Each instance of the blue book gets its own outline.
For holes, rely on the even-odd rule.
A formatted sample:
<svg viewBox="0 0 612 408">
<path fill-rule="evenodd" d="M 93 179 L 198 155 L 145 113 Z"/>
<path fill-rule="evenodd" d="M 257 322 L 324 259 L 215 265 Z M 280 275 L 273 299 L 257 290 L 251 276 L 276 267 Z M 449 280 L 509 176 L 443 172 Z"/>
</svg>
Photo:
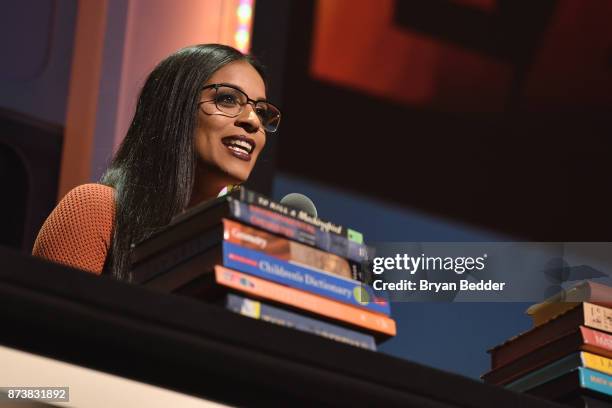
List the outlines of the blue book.
<svg viewBox="0 0 612 408">
<path fill-rule="evenodd" d="M 608 395 L 612 397 L 612 376 L 591 369 L 580 367 L 579 369 L 580 384 L 582 388 L 588 389 Z"/>
<path fill-rule="evenodd" d="M 372 288 L 358 281 L 342 277 L 280 260 L 257 251 L 224 241 L 223 246 L 223 265 L 229 268 L 244 272 L 252 275 L 301 290 L 316 294 L 375 312 L 390 315 L 390 308 L 387 300 L 376 296 Z"/>
<path fill-rule="evenodd" d="M 243 315 L 280 325 L 315 334 L 340 342 L 371 350 L 376 351 L 376 345 L 372 336 L 331 324 L 312 318 L 304 316 L 288 311 L 254 300 L 233 294 L 226 295 L 226 308 Z"/>
</svg>

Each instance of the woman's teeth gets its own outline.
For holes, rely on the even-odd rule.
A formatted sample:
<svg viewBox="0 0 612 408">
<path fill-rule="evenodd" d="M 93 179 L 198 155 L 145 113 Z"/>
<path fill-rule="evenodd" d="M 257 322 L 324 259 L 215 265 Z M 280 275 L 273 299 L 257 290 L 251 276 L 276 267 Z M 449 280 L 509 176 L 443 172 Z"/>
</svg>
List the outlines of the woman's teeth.
<svg viewBox="0 0 612 408">
<path fill-rule="evenodd" d="M 237 151 L 237 152 L 249 154 L 250 153 L 248 149 L 245 148 L 232 145 L 231 145 L 227 147 L 233 151 Z"/>
<path fill-rule="evenodd" d="M 252 145 L 245 141 L 239 140 L 232 140 L 228 146 L 228 148 L 229 148 L 235 151 L 244 152 L 248 154 L 250 154 L 251 153 L 253 148 Z"/>
</svg>

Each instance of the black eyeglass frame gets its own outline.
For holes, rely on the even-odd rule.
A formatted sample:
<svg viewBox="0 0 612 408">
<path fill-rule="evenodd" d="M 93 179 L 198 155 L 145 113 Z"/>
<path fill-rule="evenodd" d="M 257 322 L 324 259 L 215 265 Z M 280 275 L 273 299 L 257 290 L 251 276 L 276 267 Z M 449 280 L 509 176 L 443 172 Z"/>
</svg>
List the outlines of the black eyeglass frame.
<svg viewBox="0 0 612 408">
<path fill-rule="evenodd" d="M 251 104 L 264 129 L 268 132 L 273 133 L 277 131 L 282 117 L 282 113 L 280 109 L 275 105 L 265 100 L 261 100 L 257 101 L 250 98 L 244 91 L 237 87 L 230 84 L 222 83 L 218 83 L 216 84 L 210 84 L 205 86 L 201 88 L 202 91 L 206 89 L 210 89 L 214 88 L 216 92 L 221 87 L 226 87 L 230 88 L 239 92 L 245 96 L 247 102 L 241 105 L 241 110 L 237 114 L 233 115 L 226 112 L 217 105 L 216 99 L 205 100 L 198 103 L 200 104 L 208 102 L 214 102 L 217 109 L 221 112 L 229 117 L 236 117 L 240 115 L 244 110 L 245 104 Z M 264 103 L 273 107 L 278 111 L 278 120 L 275 130 L 270 130 L 266 129 L 263 119 L 257 113 L 257 103 Z"/>
</svg>

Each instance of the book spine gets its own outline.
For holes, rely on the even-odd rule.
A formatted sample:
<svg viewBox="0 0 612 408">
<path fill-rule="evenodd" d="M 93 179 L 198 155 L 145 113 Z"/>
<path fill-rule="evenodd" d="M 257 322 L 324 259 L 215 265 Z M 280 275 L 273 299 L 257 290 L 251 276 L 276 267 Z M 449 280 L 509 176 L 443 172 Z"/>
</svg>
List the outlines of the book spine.
<svg viewBox="0 0 612 408">
<path fill-rule="evenodd" d="M 579 368 L 581 387 L 605 394 L 612 397 L 612 376 L 600 373 L 587 368 Z"/>
<path fill-rule="evenodd" d="M 581 326 L 580 329 L 585 344 L 591 345 L 612 352 L 612 335 L 601 332 Z"/>
<path fill-rule="evenodd" d="M 585 325 L 605 332 L 612 333 L 612 309 L 594 304 L 585 302 L 583 305 L 584 319 Z"/>
<path fill-rule="evenodd" d="M 224 241 L 223 246 L 223 264 L 228 267 L 282 284 L 313 293 L 375 312 L 390 315 L 389 303 L 384 299 L 376 297 L 372 288 L 360 282 L 292 264 L 267 255 L 257 251 L 252 250 Z"/>
<path fill-rule="evenodd" d="M 225 240 L 249 249 L 257 250 L 274 257 L 292 263 L 303 265 L 347 278 L 365 282 L 364 268 L 359 264 L 336 255 L 268 233 L 253 227 L 227 219 L 223 219 L 224 235 Z"/>
<path fill-rule="evenodd" d="M 215 279 L 218 284 L 247 294 L 283 304 L 315 314 L 365 329 L 369 331 L 390 336 L 396 336 L 396 326 L 394 321 L 388 317 L 359 308 L 355 307 L 304 291 L 285 286 L 263 279 L 220 266 L 215 266 Z"/>
<path fill-rule="evenodd" d="M 612 359 L 597 355 L 586 352 L 582 353 L 583 366 L 612 376 Z"/>
<path fill-rule="evenodd" d="M 361 243 L 350 240 L 346 237 L 328 232 L 297 219 L 292 218 L 256 205 L 249 204 L 229 197 L 228 200 L 231 216 L 236 219 L 267 231 L 284 236 L 288 238 L 358 262 L 366 262 L 373 256 L 372 249 Z"/>
<path fill-rule="evenodd" d="M 258 301 L 232 294 L 228 294 L 226 298 L 226 306 L 228 309 L 246 316 L 279 325 L 314 334 L 343 343 L 371 350 L 376 351 L 376 346 L 372 336 L 360 333 L 331 324 L 274 307 Z"/>
<path fill-rule="evenodd" d="M 340 236 L 354 242 L 361 244 L 363 243 L 363 235 L 357 231 L 335 224 L 329 221 L 324 221 L 316 217 L 310 215 L 304 211 L 293 208 L 274 201 L 258 193 L 244 188 L 239 188 L 238 195 L 240 200 L 248 204 L 253 204 L 272 211 L 282 215 L 296 219 L 311 225 L 316 228 L 324 232 Z"/>
</svg>

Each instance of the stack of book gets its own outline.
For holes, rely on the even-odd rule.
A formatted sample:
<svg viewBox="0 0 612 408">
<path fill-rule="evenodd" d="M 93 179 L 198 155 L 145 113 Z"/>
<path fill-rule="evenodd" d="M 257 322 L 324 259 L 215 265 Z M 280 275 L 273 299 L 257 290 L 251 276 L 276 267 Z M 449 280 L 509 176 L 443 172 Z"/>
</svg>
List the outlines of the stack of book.
<svg viewBox="0 0 612 408">
<path fill-rule="evenodd" d="M 254 318 L 312 333 L 345 343 L 376 351 L 376 345 L 397 333 L 387 300 L 377 296 L 368 284 L 367 263 L 372 255 L 370 249 L 363 242 L 362 234 L 273 201 L 257 193 L 241 188 L 229 194 L 199 205 L 173 219 L 170 225 L 134 247 L 131 263 L 135 282 L 159 290 L 186 295 L 221 304 L 229 310 Z"/>
<path fill-rule="evenodd" d="M 529 308 L 527 312 L 532 318 L 534 327 L 523 333 L 490 350 L 492 364 L 491 370 L 482 376 L 484 382 L 501 385 L 519 392 L 524 392 L 577 407 L 612 407 L 612 287 L 592 282 L 584 282 L 578 285 Z"/>
</svg>

